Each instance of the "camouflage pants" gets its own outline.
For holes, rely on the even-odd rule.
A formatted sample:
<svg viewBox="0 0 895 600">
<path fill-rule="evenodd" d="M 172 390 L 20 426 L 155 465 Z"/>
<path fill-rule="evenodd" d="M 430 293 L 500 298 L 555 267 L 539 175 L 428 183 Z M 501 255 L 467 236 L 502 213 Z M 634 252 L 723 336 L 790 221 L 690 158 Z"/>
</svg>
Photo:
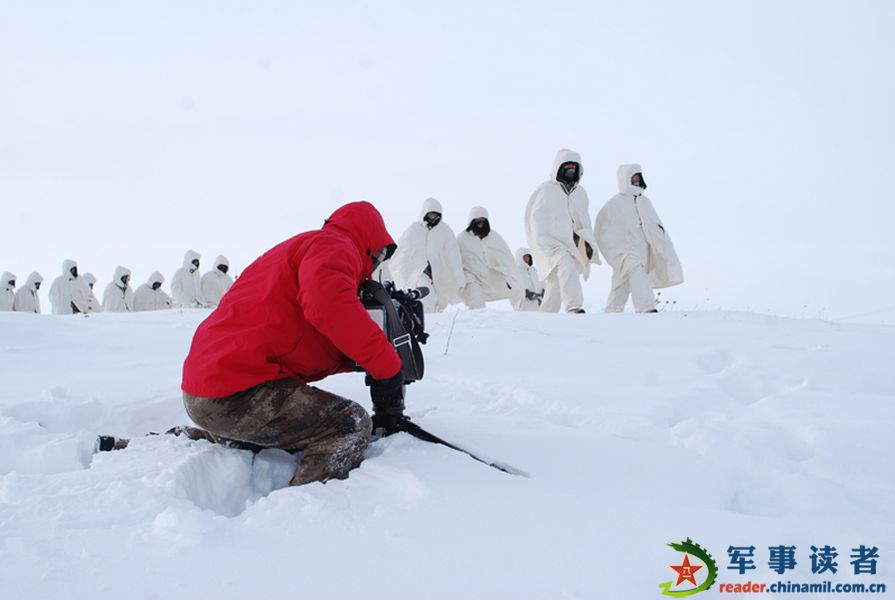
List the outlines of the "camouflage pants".
<svg viewBox="0 0 895 600">
<path fill-rule="evenodd" d="M 184 404 L 189 417 L 204 430 L 191 427 L 174 429 L 171 433 L 184 434 L 193 439 L 202 439 L 249 449 L 279 448 L 292 452 L 303 451 L 290 485 L 300 485 L 311 482 L 347 478 L 349 471 L 360 464 L 372 430 L 372 422 L 364 408 L 352 401 L 294 380 L 285 379 L 265 383 L 224 398 L 205 398 L 184 393 Z"/>
</svg>

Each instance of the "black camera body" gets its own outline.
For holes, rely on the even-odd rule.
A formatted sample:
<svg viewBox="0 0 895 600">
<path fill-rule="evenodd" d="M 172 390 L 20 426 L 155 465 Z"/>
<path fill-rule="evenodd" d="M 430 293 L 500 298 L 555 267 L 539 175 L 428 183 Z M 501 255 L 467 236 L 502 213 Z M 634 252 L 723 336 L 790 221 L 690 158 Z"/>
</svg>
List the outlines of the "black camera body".
<svg viewBox="0 0 895 600">
<path fill-rule="evenodd" d="M 425 343 L 429 336 L 425 331 L 424 307 L 420 299 L 428 295 L 428 288 L 423 287 L 412 290 L 397 290 L 392 282 L 387 281 L 382 284 L 368 279 L 360 287 L 360 298 L 372 320 L 381 328 L 393 345 L 402 361 L 402 369 L 405 383 L 411 383 L 422 379 L 424 375 L 424 364 L 422 351 L 420 345 Z M 356 364 L 354 369 L 363 372 L 363 368 Z"/>
</svg>

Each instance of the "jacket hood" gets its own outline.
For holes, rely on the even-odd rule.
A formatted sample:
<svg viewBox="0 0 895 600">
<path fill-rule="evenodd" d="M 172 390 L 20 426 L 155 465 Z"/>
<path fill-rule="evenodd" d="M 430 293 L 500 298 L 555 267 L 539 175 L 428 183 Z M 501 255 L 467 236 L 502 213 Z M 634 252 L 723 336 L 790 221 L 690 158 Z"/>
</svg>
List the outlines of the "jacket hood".
<svg viewBox="0 0 895 600">
<path fill-rule="evenodd" d="M 81 277 L 88 285 L 97 283 L 96 282 L 96 278 L 92 273 L 86 272 L 88 273 L 84 273 Z"/>
<path fill-rule="evenodd" d="M 225 265 L 229 267 L 230 264 L 228 259 L 224 255 L 220 255 L 215 258 L 213 263 L 212 270 L 216 271 L 220 265 Z"/>
<path fill-rule="evenodd" d="M 366 257 L 368 261 L 365 266 L 365 274 L 368 278 L 373 271 L 372 255 L 383 248 L 391 247 L 386 258 L 390 257 L 396 247 L 394 240 L 388 232 L 381 214 L 370 202 L 360 201 L 347 204 L 339 208 L 325 221 L 323 230 L 335 229 L 346 233 L 354 240 L 362 256 Z"/>
<path fill-rule="evenodd" d="M 5 289 L 9 289 L 9 290 L 13 289 L 13 286 L 10 286 L 9 281 L 15 281 L 16 277 L 13 273 L 9 272 L 4 272 L 0 277 L 0 288 Z"/>
<path fill-rule="evenodd" d="M 183 263 L 183 267 L 187 269 L 193 269 L 192 261 L 197 259 L 201 259 L 201 255 L 193 250 L 189 250 L 185 253 Z"/>
<path fill-rule="evenodd" d="M 579 182 L 583 178 L 584 172 L 580 154 L 569 149 L 560 149 L 556 155 L 550 175 L 550 179 L 555 182 L 559 183 L 557 178 L 560 166 L 567 162 L 573 162 L 579 164 Z"/>
<path fill-rule="evenodd" d="M 113 279 L 113 283 L 118 287 L 124 289 L 125 285 L 121 280 L 123 276 L 131 276 L 131 271 L 127 268 L 122 266 L 118 266 L 114 272 Z"/>
<path fill-rule="evenodd" d="M 43 282 L 43 278 L 38 272 L 32 272 L 26 281 L 26 287 L 32 291 L 36 291 L 35 284 Z"/>
<path fill-rule="evenodd" d="M 533 258 L 532 254 L 529 248 L 522 247 L 516 250 L 515 257 L 518 265 L 526 267 L 530 266 L 523 261 L 523 256 L 527 254 L 531 256 L 533 261 Z"/>
<path fill-rule="evenodd" d="M 430 197 L 424 201 L 421 212 L 419 218 L 420 221 L 423 221 L 425 215 L 431 212 L 436 212 L 443 215 L 442 204 L 436 199 Z"/>
<path fill-rule="evenodd" d="M 203 256 L 194 250 L 187 250 L 183 257 L 183 269 L 193 269 L 193 261 L 201 259 Z"/>
<path fill-rule="evenodd" d="M 70 272 L 71 268 L 77 267 L 77 262 L 71 259 L 67 259 L 63 261 L 62 272 L 63 276 L 68 277 L 71 275 Z"/>
<path fill-rule="evenodd" d="M 484 207 L 479 206 L 475 206 L 470 209 L 469 216 L 467 220 L 467 225 L 469 225 L 473 220 L 477 219 L 482 218 L 490 220 L 488 212 Z"/>
<path fill-rule="evenodd" d="M 155 270 L 148 278 L 147 283 L 150 287 L 155 283 L 162 283 L 166 280 L 161 273 Z"/>
<path fill-rule="evenodd" d="M 643 189 L 632 185 L 630 181 L 631 177 L 638 172 L 642 172 L 640 164 L 632 163 L 634 164 L 624 164 L 618 167 L 617 174 L 619 190 L 621 194 L 635 195 L 639 195 L 643 193 Z"/>
</svg>

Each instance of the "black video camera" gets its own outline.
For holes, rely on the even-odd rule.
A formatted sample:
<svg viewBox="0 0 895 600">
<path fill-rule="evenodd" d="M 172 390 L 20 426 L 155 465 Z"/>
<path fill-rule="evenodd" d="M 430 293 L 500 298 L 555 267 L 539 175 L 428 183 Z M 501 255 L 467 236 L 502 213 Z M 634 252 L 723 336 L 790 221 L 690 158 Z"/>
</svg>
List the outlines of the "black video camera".
<svg viewBox="0 0 895 600">
<path fill-rule="evenodd" d="M 420 299 L 426 296 L 429 292 L 428 288 L 422 287 L 411 290 L 397 290 L 392 282 L 387 281 L 383 284 L 372 280 L 366 280 L 360 286 L 360 298 L 372 320 L 383 330 L 396 349 L 401 360 L 405 383 L 411 383 L 422 379 L 424 374 L 424 362 L 420 344 L 425 344 L 429 336 L 425 331 L 424 307 Z M 362 367 L 355 365 L 355 370 L 363 371 Z"/>
</svg>

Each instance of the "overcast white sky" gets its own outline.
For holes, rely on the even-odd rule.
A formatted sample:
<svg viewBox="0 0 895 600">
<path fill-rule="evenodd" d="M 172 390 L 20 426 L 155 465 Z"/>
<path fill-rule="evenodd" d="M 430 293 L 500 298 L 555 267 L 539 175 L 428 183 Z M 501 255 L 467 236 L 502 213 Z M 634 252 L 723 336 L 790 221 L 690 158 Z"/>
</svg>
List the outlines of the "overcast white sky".
<svg viewBox="0 0 895 600">
<path fill-rule="evenodd" d="M 615 169 L 623 162 L 641 162 L 651 197 L 677 246 L 688 282 L 663 293 L 684 308 L 735 308 L 797 316 L 895 321 L 895 265 L 891 232 L 895 219 L 889 187 L 895 156 L 895 2 L 333 2 L 7 1 L 0 3 L 0 269 L 16 272 L 21 284 L 36 269 L 49 281 L 60 273 L 63 258 L 73 258 L 104 287 L 118 263 L 130 267 L 138 284 L 157 268 L 170 278 L 188 247 L 202 253 L 206 268 L 219 252 L 228 256 L 236 273 L 264 250 L 294 234 L 315 227 L 338 205 L 364 197 L 379 207 L 396 239 L 429 195 L 441 199 L 453 229 L 461 230 L 471 205 L 489 208 L 493 225 L 514 248 L 524 243 L 523 210 L 532 190 L 545 179 L 556 150 L 566 146 L 582 153 L 592 216 L 616 190 Z M 597 310 L 604 302 L 611 270 L 601 267 L 586 287 L 586 302 Z"/>
</svg>

